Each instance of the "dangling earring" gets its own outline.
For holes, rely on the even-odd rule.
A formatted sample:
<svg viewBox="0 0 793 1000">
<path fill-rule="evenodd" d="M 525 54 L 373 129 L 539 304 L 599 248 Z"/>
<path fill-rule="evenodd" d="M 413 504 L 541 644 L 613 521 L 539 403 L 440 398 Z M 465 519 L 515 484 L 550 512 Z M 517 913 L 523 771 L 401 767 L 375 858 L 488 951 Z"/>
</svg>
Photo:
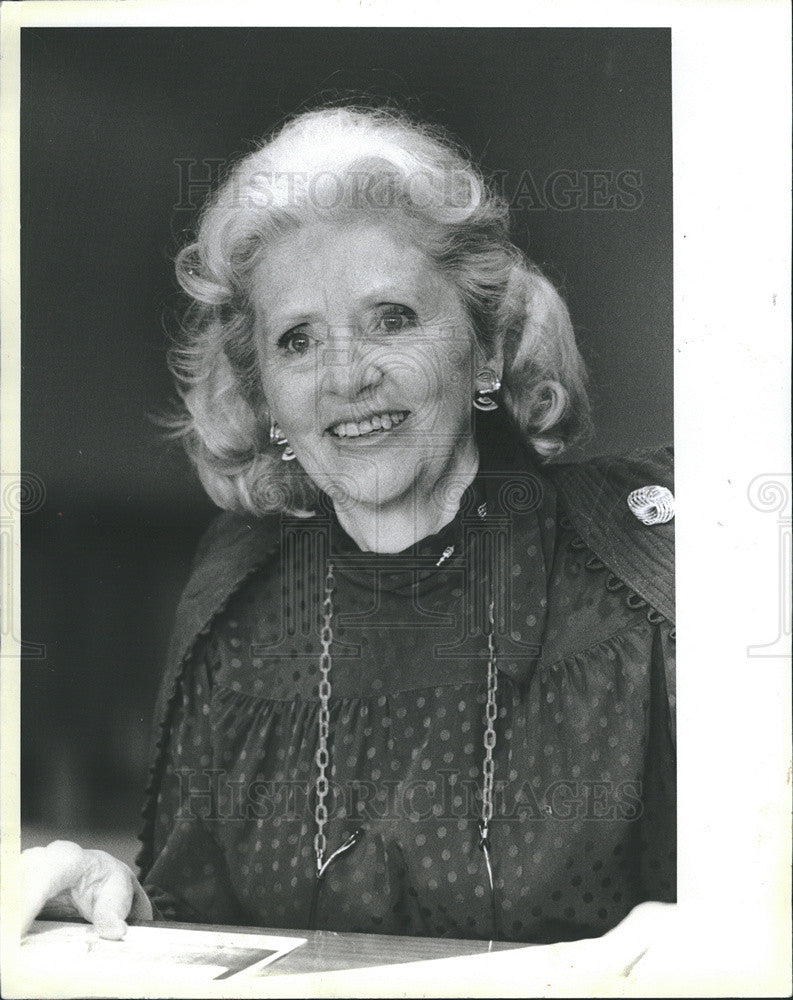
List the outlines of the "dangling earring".
<svg viewBox="0 0 793 1000">
<path fill-rule="evenodd" d="M 271 419 L 270 428 L 270 443 L 278 447 L 285 446 L 281 456 L 281 461 L 290 461 L 296 458 L 296 456 L 283 432 L 274 420 Z"/>
<path fill-rule="evenodd" d="M 501 382 L 497 375 L 491 369 L 485 368 L 478 373 L 477 378 L 489 381 L 490 385 L 485 388 L 476 388 L 473 405 L 478 410 L 487 412 L 497 409 L 499 404 L 488 394 L 497 392 L 501 386 Z"/>
</svg>

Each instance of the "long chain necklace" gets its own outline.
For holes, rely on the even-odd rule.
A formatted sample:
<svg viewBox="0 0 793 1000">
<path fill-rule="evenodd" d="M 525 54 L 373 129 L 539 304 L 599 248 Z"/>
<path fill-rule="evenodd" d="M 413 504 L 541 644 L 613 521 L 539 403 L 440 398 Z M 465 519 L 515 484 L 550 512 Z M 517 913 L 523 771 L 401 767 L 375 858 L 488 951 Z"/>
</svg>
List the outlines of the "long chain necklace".
<svg viewBox="0 0 793 1000">
<path fill-rule="evenodd" d="M 332 662 L 331 648 L 333 641 L 332 619 L 333 615 L 333 592 L 335 587 L 334 566 L 329 562 L 325 583 L 323 607 L 323 624 L 320 635 L 322 646 L 319 663 L 321 677 L 319 685 L 318 746 L 315 758 L 317 773 L 315 785 L 315 826 L 314 847 L 316 863 L 316 876 L 312 892 L 309 920 L 309 929 L 314 927 L 320 885 L 329 866 L 336 858 L 354 846 L 363 834 L 362 828 L 356 829 L 339 848 L 326 859 L 327 840 L 325 829 L 328 819 L 328 812 L 325 800 L 329 790 L 328 769 L 330 762 L 328 744 L 330 728 L 330 712 L 329 705 L 332 692 L 330 677 Z"/>
<path fill-rule="evenodd" d="M 494 604 L 492 598 L 489 603 L 487 628 L 488 650 L 486 723 L 483 740 L 484 745 L 482 802 L 482 817 L 480 821 L 480 846 L 484 855 L 489 883 L 494 935 L 497 931 L 497 918 L 495 904 L 495 891 L 490 854 L 489 825 L 493 815 L 493 781 L 495 764 L 493 755 L 496 744 L 495 722 L 497 717 L 497 706 L 496 699 L 498 679 L 494 635 L 495 628 L 494 615 Z"/>
<path fill-rule="evenodd" d="M 323 623 L 320 635 L 322 648 L 319 660 L 320 678 L 319 688 L 318 743 L 315 759 L 317 774 L 315 785 L 315 825 L 314 848 L 316 864 L 316 876 L 312 893 L 309 928 L 314 927 L 320 885 L 331 863 L 338 857 L 353 847 L 363 835 L 363 828 L 358 828 L 326 860 L 327 840 L 325 830 L 328 820 L 328 809 L 325 801 L 329 790 L 328 769 L 330 765 L 329 749 L 331 681 L 333 630 L 333 594 L 335 587 L 334 566 L 329 562 L 325 582 L 323 606 Z M 484 737 L 482 802 L 479 846 L 484 855 L 489 885 L 494 937 L 497 933 L 497 920 L 494 883 L 490 853 L 489 826 L 493 816 L 494 754 L 496 743 L 497 694 L 498 680 L 495 640 L 494 601 L 489 602 L 486 629 L 488 648 L 486 718 Z"/>
</svg>

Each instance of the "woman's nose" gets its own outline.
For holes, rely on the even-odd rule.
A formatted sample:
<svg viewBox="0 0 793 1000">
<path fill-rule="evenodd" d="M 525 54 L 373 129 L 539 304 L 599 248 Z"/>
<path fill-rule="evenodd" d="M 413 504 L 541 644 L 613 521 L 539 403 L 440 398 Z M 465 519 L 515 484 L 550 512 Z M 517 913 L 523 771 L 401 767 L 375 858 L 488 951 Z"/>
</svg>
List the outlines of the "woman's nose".
<svg viewBox="0 0 793 1000">
<path fill-rule="evenodd" d="M 363 343 L 361 338 L 353 331 L 334 331 L 329 338 L 321 359 L 321 370 L 319 374 L 322 390 L 349 398 L 355 398 L 376 387 L 383 380 L 384 372 L 376 357 L 377 353 L 373 345 Z"/>
</svg>

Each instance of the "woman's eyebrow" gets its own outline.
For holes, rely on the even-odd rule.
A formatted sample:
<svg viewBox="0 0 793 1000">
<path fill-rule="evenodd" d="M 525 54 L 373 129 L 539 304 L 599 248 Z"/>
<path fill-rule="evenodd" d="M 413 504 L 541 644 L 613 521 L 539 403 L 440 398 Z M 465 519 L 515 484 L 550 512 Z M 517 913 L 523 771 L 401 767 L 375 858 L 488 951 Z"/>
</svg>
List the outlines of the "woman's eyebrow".
<svg viewBox="0 0 793 1000">
<path fill-rule="evenodd" d="M 437 300 L 439 294 L 448 284 L 444 276 L 440 275 L 435 265 L 430 258 L 423 256 L 419 258 L 395 258 L 396 267 L 380 266 L 370 276 L 371 285 L 364 280 L 360 283 L 366 298 L 381 301 L 388 301 L 409 298 L 419 301 L 428 299 Z"/>
<path fill-rule="evenodd" d="M 263 306 L 257 306 L 257 312 L 263 322 L 265 330 L 273 336 L 277 337 L 293 328 L 306 324 L 324 322 L 324 318 L 319 311 L 312 309 L 302 309 L 298 306 L 271 310 Z"/>
<path fill-rule="evenodd" d="M 432 292 L 422 281 L 411 288 L 407 285 L 395 284 L 378 285 L 367 291 L 358 301 L 361 308 L 365 309 L 388 303 L 417 306 L 431 297 Z M 257 306 L 257 310 L 269 331 L 277 335 L 304 323 L 326 323 L 327 318 L 324 312 L 316 308 L 301 308 L 298 304 L 270 309 L 263 305 Z"/>
<path fill-rule="evenodd" d="M 400 283 L 387 283 L 374 286 L 365 293 L 360 300 L 363 306 L 375 306 L 379 304 L 392 302 L 404 304 L 415 304 L 427 299 L 432 294 L 432 290 L 428 283 L 419 277 L 415 277 L 410 282 Z"/>
</svg>

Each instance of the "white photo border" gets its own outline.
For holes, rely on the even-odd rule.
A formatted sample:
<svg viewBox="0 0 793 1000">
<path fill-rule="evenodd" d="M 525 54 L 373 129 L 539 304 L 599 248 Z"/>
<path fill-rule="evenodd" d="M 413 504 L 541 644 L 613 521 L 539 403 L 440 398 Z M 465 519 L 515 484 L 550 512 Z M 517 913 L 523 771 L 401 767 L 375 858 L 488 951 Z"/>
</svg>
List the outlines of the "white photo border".
<svg viewBox="0 0 793 1000">
<path fill-rule="evenodd" d="M 488 995 L 496 982 L 505 995 L 719 995 L 771 995 L 788 992 L 790 971 L 790 619 L 784 620 L 785 568 L 790 536 L 790 8 L 785 2 L 729 0 L 647 3 L 534 2 L 530 7 L 514 4 L 338 2 L 267 9 L 268 26 L 469 26 L 672 27 L 674 141 L 675 391 L 678 598 L 679 900 L 674 948 L 640 976 L 605 977 L 585 962 L 572 969 L 551 949 L 545 969 L 473 959 L 444 968 L 442 982 L 405 968 L 388 971 L 388 982 L 340 973 L 277 987 L 284 995 L 313 987 L 331 995 L 363 995 L 420 988 L 422 995 Z M 19 27 L 24 26 L 262 25 L 256 5 L 149 2 L 73 2 L 4 4 L 2 11 L 2 470 L 5 478 L 19 471 Z M 3 607 L 12 624 L 2 637 L 2 940 L 0 944 L 5 996 L 24 996 L 24 984 L 14 977 L 18 952 L 19 836 L 19 642 L 18 512 L 4 523 Z M 52 996 L 76 995 L 63 980 L 53 986 Z"/>
</svg>

